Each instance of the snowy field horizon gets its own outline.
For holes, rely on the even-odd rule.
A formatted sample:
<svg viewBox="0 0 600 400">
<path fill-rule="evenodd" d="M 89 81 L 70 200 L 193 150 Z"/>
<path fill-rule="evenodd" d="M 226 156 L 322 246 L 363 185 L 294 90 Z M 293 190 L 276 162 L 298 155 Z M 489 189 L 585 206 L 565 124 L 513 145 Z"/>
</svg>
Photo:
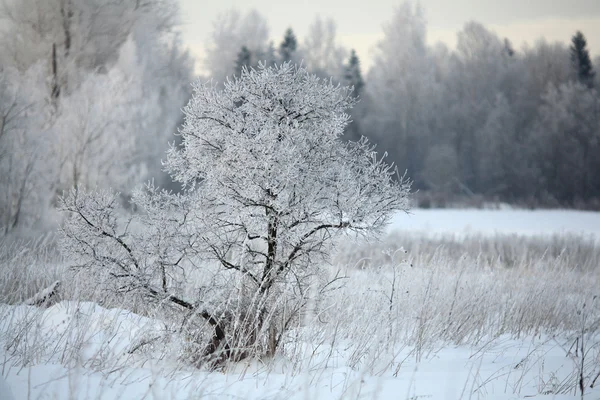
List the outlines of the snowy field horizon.
<svg viewBox="0 0 600 400">
<path fill-rule="evenodd" d="M 465 235 L 472 234 L 499 234 L 536 235 L 546 236 L 560 234 L 567 234 L 593 237 L 600 240 L 600 212 L 562 209 L 517 209 L 504 204 L 502 208 L 486 209 L 451 208 L 412 208 L 409 213 L 400 212 L 393 216 L 385 232 L 401 231 L 412 232 L 416 234 L 428 233 Z"/>
</svg>

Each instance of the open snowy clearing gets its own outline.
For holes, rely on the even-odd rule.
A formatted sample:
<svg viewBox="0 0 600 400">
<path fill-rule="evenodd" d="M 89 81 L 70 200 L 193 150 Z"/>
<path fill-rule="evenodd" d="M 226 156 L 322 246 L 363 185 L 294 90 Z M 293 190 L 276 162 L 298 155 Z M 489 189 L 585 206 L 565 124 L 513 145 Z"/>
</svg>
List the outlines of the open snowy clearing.
<svg viewBox="0 0 600 400">
<path fill-rule="evenodd" d="M 553 210 L 489 209 L 412 209 L 410 214 L 398 213 L 391 222 L 388 231 L 400 230 L 415 233 L 425 233 L 434 234 L 445 233 L 462 234 L 483 233 L 488 234 L 492 233 L 534 235 L 571 234 L 592 235 L 600 239 L 600 213 L 574 210 Z"/>
</svg>

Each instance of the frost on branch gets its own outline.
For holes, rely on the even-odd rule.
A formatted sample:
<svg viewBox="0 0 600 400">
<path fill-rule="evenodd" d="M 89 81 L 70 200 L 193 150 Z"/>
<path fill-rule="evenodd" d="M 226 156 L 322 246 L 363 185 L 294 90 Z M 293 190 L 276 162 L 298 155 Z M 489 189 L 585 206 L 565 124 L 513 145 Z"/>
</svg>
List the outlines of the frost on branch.
<svg viewBox="0 0 600 400">
<path fill-rule="evenodd" d="M 222 248 L 225 231 L 232 247 L 248 258 L 242 266 L 275 264 L 280 272 L 320 249 L 330 236 L 351 230 L 367 234 L 379 231 L 393 211 L 407 209 L 408 185 L 392 180 L 394 170 L 379 158 L 365 139 L 345 146 L 339 139 L 348 121 L 348 115 L 343 112 L 355 103 L 346 90 L 307 74 L 305 70 L 286 64 L 281 67 L 244 71 L 241 78 L 226 84 L 223 92 L 207 84 L 196 84 L 194 97 L 185 109 L 186 120 L 181 133 L 183 144 L 169 152 L 167 167 L 173 177 L 184 184 L 196 198 L 195 202 L 205 213 L 203 219 L 213 233 L 203 238 L 207 249 Z M 270 242 L 273 252 L 272 256 L 247 250 L 268 246 Z M 272 271 L 268 268 L 256 272 L 259 281 L 268 280 Z"/>
<path fill-rule="evenodd" d="M 272 354 L 281 343 L 283 333 L 298 316 L 308 299 L 309 286 L 317 284 L 334 238 L 345 233 L 371 235 L 379 233 L 394 212 L 408 209 L 409 182 L 394 177 L 395 170 L 384 162 L 365 139 L 349 144 L 339 139 L 350 119 L 345 111 L 355 103 L 348 90 L 311 75 L 301 68 L 286 64 L 279 67 L 244 70 L 239 78 L 227 82 L 223 91 L 209 84 L 196 84 L 193 98 L 185 109 L 185 123 L 181 131 L 182 145 L 170 149 L 166 165 L 173 178 L 182 183 L 186 191 L 177 196 L 150 187 L 134 195 L 133 202 L 141 209 L 129 223 L 122 223 L 115 212 L 117 195 L 109 193 L 72 192 L 64 200 L 63 208 L 74 215 L 64 228 L 65 250 L 79 257 L 81 266 L 100 275 L 113 292 L 138 294 L 198 313 L 216 330 L 204 354 L 218 359 L 239 359 L 251 355 Z"/>
</svg>

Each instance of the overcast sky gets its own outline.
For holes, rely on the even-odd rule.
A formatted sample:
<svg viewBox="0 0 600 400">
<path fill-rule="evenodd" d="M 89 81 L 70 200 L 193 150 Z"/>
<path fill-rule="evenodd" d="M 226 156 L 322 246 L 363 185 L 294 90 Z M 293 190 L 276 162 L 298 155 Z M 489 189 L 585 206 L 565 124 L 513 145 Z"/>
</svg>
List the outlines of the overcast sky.
<svg viewBox="0 0 600 400">
<path fill-rule="evenodd" d="M 333 17 L 337 24 L 339 42 L 347 47 L 357 49 L 365 69 L 370 65 L 370 50 L 382 36 L 382 25 L 390 20 L 392 11 L 402 2 L 395 0 L 292 0 L 181 0 L 183 37 L 186 44 L 198 59 L 198 66 L 201 71 L 203 50 L 213 22 L 218 14 L 229 9 L 249 10 L 256 9 L 268 19 L 272 37 L 276 45 L 280 42 L 286 27 L 291 26 L 301 41 L 306 34 L 308 27 L 318 14 L 322 18 Z M 567 42 L 576 30 L 581 30 L 586 36 L 593 56 L 600 55 L 600 0 L 421 0 L 428 20 L 428 39 L 430 43 L 441 41 L 454 47 L 457 32 L 467 21 L 474 20 L 482 23 L 502 37 L 508 37 L 518 49 L 525 42 L 532 44 L 542 36 L 548 40 Z"/>
</svg>

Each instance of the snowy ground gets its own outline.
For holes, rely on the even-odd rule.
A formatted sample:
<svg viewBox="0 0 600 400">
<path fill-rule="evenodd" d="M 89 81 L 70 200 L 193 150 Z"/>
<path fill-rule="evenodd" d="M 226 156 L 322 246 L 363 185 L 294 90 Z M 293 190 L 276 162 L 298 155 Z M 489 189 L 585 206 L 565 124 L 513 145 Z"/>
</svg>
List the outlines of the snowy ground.
<svg viewBox="0 0 600 400">
<path fill-rule="evenodd" d="M 144 398 L 167 399 L 359 399 L 458 399 L 577 398 L 568 394 L 549 394 L 559 391 L 575 392 L 574 384 L 577 378 L 575 364 L 577 360 L 569 350 L 570 342 L 549 337 L 528 337 L 517 340 L 505 336 L 483 341 L 476 346 L 447 346 L 416 356 L 414 345 L 390 350 L 396 361 L 390 364 L 389 354 L 372 360 L 368 374 L 365 369 L 348 367 L 351 346 L 343 341 L 336 346 L 331 355 L 329 349 L 318 350 L 315 344 L 303 344 L 305 356 L 304 365 L 293 365 L 284 359 L 273 360 L 267 365 L 259 363 L 240 363 L 223 372 L 208 372 L 178 366 L 175 360 L 152 361 L 142 365 L 128 354 L 137 330 L 153 322 L 122 310 L 106 310 L 89 303 L 61 303 L 50 308 L 36 318 L 37 323 L 31 332 L 30 341 L 45 340 L 46 348 L 36 355 L 47 360 L 43 363 L 32 362 L 26 367 L 11 366 L 10 356 L 3 354 L 5 383 L 0 383 L 0 390 L 8 383 L 15 399 L 140 399 Z M 79 364 L 68 367 L 61 365 L 61 345 L 68 340 L 81 340 Z M 33 308 L 21 306 L 15 314 L 21 317 L 36 312 Z M 113 357 L 114 367 L 98 369 L 99 364 L 108 357 Z M 590 390 L 587 398 L 598 398 L 600 391 Z M 81 324 L 82 330 L 67 330 L 71 324 Z M 6 391 L 0 393 L 2 400 L 11 399 Z"/>
<path fill-rule="evenodd" d="M 400 213 L 392 221 L 389 227 L 389 231 L 400 230 L 414 232 L 441 233 L 494 233 L 532 235 L 564 234 L 564 233 L 592 235 L 600 239 L 600 213 L 583 211 L 567 210 L 535 210 L 501 209 L 497 210 L 481 209 L 415 209 L 409 214 Z"/>
<path fill-rule="evenodd" d="M 600 275 L 597 266 L 598 248 L 579 247 L 577 238 L 564 242 L 577 249 L 530 250 L 521 258 L 510 251 L 524 252 L 530 243 L 518 238 L 505 240 L 498 253 L 490 253 L 500 234 L 563 234 L 600 235 L 600 213 L 561 211 L 486 210 L 414 210 L 412 215 L 396 217 L 389 231 L 402 231 L 378 246 L 371 244 L 346 251 L 337 259 L 348 279 L 345 287 L 333 293 L 320 317 L 302 322 L 291 334 L 285 349 L 275 359 L 234 364 L 221 371 L 199 370 L 181 361 L 186 339 L 171 332 L 169 338 L 138 351 L 139 345 L 161 329 L 160 322 L 118 309 L 108 310 L 92 303 L 62 302 L 47 309 L 21 305 L 0 305 L 0 400 L 23 399 L 451 399 L 580 399 L 579 378 L 584 377 L 585 399 L 600 399 L 600 378 L 590 387 L 600 372 Z M 447 251 L 426 238 L 436 234 L 469 235 L 475 239 Z M 395 241 L 408 238 L 406 231 L 421 233 L 412 238 L 406 253 L 393 248 Z M 396 251 L 381 257 L 382 245 Z M 368 258 L 374 261 L 368 265 L 356 261 Z"/>
</svg>

